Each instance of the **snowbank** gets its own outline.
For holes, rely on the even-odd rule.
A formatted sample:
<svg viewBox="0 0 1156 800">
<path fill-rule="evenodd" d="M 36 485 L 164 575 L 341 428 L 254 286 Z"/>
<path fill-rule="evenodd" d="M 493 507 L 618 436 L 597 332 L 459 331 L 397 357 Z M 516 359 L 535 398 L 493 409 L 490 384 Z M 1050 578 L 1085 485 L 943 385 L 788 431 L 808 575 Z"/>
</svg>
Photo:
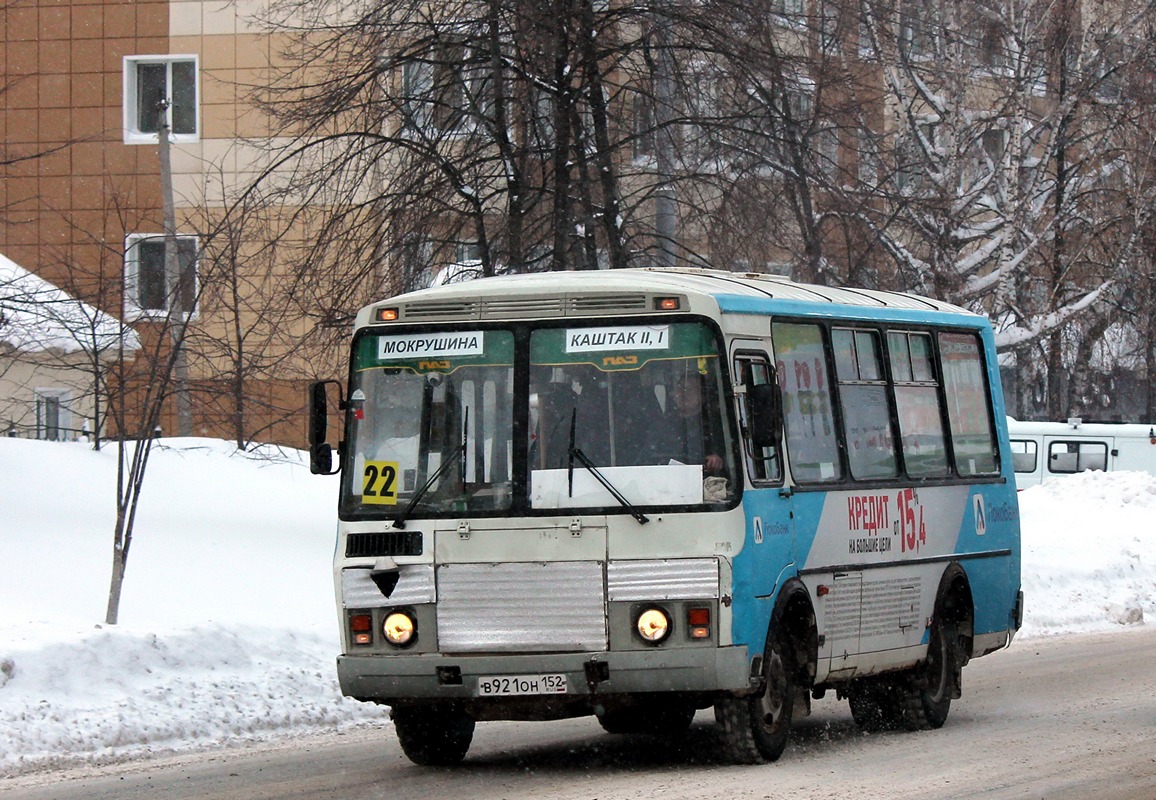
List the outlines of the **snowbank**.
<svg viewBox="0 0 1156 800">
<path fill-rule="evenodd" d="M 1103 631 L 1156 618 L 1156 475 L 1136 472 L 1087 472 L 1049 481 L 1020 493 L 1023 557 L 1021 580 L 1026 599 L 1024 636 Z"/>
</svg>

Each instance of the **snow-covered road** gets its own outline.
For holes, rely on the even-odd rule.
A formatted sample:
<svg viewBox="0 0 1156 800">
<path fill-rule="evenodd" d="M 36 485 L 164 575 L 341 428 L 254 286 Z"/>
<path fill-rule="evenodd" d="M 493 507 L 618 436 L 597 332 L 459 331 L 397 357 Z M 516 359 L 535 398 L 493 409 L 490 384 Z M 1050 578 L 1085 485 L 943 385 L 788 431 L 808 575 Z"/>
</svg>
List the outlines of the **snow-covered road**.
<svg viewBox="0 0 1156 800">
<path fill-rule="evenodd" d="M 1149 678 L 1156 655 L 1156 628 L 1107 634 L 1062 636 L 1015 642 L 1012 648 L 972 662 L 964 671 L 964 698 L 954 701 L 948 723 L 938 731 L 865 734 L 855 727 L 846 704 L 829 697 L 814 704 L 814 715 L 799 722 L 782 760 L 765 766 L 728 766 L 720 757 L 720 744 L 710 711 L 702 712 L 686 738 L 673 741 L 605 734 L 591 718 L 552 723 L 481 723 L 466 761 L 456 769 L 417 768 L 403 756 L 391 731 L 384 728 L 320 734 L 274 744 L 250 744 L 207 753 L 49 774 L 30 774 L 0 782 L 0 797 L 29 800 L 314 800 L 318 798 L 414 800 L 460 796 L 480 800 L 608 800 L 733 798 L 740 800 L 953 800 L 981 797 L 985 800 L 1152 800 L 1156 793 L 1156 683 Z"/>
</svg>

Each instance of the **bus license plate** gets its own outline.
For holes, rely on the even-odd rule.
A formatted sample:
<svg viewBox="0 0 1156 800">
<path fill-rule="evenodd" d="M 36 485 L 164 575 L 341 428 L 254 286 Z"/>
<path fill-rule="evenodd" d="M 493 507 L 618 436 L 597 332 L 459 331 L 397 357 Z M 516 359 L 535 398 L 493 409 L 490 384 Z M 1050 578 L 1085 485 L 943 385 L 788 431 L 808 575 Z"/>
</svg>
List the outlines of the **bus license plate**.
<svg viewBox="0 0 1156 800">
<path fill-rule="evenodd" d="M 549 694 L 564 694 L 569 690 L 565 674 L 555 673 L 554 674 L 483 676 L 478 679 L 478 696 L 503 696 Z"/>
</svg>

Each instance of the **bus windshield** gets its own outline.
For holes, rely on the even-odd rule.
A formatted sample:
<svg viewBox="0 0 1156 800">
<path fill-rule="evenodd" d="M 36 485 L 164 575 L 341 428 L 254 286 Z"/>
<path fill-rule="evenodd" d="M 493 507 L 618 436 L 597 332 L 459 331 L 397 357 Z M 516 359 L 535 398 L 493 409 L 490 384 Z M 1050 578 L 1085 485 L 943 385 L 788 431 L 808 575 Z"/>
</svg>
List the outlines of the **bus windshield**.
<svg viewBox="0 0 1156 800">
<path fill-rule="evenodd" d="M 355 347 L 347 446 L 350 458 L 342 495 L 344 512 L 361 517 L 451 516 L 601 508 L 610 513 L 635 513 L 636 508 L 726 504 L 737 497 L 735 449 L 717 340 L 705 323 L 686 322 L 657 325 L 538 327 L 518 335 L 511 328 L 417 333 L 376 332 L 360 337 Z M 528 369 L 528 380 L 516 380 L 517 371 Z"/>
<path fill-rule="evenodd" d="M 531 428 L 529 445 L 530 503 L 533 508 L 582 508 L 611 506 L 616 502 L 607 482 L 631 504 L 658 506 L 723 503 L 733 496 L 736 474 L 718 348 L 707 327 L 697 323 L 676 323 L 653 326 L 572 327 L 535 330 L 530 342 L 530 393 L 528 399 Z"/>
<path fill-rule="evenodd" d="M 511 502 L 511 464 L 514 334 L 500 330 L 363 336 L 355 347 L 350 399 L 350 440 L 353 468 L 345 477 L 343 508 L 364 514 L 446 514 L 507 509 Z"/>
</svg>

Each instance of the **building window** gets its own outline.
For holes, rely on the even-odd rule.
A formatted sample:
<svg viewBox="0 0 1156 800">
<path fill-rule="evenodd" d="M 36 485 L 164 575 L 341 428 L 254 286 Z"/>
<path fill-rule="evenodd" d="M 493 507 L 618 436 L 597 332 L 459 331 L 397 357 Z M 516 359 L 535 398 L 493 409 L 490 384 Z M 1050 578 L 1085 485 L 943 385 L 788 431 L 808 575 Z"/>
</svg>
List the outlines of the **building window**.
<svg viewBox="0 0 1156 800">
<path fill-rule="evenodd" d="M 877 144 L 873 133 L 868 127 L 861 127 L 857 133 L 856 169 L 858 181 L 866 187 L 874 187 L 878 179 L 878 160 L 876 148 Z"/>
<path fill-rule="evenodd" d="M 972 162 L 971 173 L 976 180 L 983 180 L 992 175 L 1002 173 L 1004 166 L 1004 157 L 1007 140 L 1006 132 L 997 128 L 991 128 L 981 132 L 979 138 L 969 147 L 969 156 Z"/>
<path fill-rule="evenodd" d="M 717 138 L 718 122 L 721 118 L 720 74 L 716 66 L 702 62 L 688 66 L 682 101 L 682 110 L 688 122 L 679 126 L 683 145 L 681 155 L 684 163 L 698 163 L 718 155 Z"/>
<path fill-rule="evenodd" d="M 935 9 L 922 2 L 904 3 L 900 15 L 900 48 L 902 53 L 913 59 L 929 58 L 934 55 L 938 48 L 939 24 Z"/>
<path fill-rule="evenodd" d="M 161 234 L 129 236 L 126 249 L 125 278 L 125 304 L 126 316 L 131 319 L 168 316 L 170 309 L 174 313 L 196 314 L 198 291 L 197 259 L 198 243 L 195 236 L 176 236 L 180 279 L 177 287 L 171 286 L 165 270 L 165 239 Z"/>
<path fill-rule="evenodd" d="M 998 21 L 988 20 L 979 20 L 979 36 L 978 59 L 981 66 L 991 69 L 1005 69 L 1008 65 L 1008 55 L 1003 30 Z"/>
<path fill-rule="evenodd" d="M 649 85 L 644 90 L 635 92 L 632 97 L 633 141 L 633 159 L 649 159 L 654 156 L 656 151 L 656 120 L 654 99 L 649 93 Z"/>
<path fill-rule="evenodd" d="M 932 122 L 920 121 L 913 130 L 903 132 L 896 150 L 896 169 L 895 178 L 897 187 L 901 192 L 910 193 L 916 192 L 921 188 L 926 174 L 931 167 L 931 162 L 937 149 L 937 124 Z"/>
<path fill-rule="evenodd" d="M 774 13 L 782 17 L 793 19 L 801 19 L 805 13 L 805 0 L 774 0 L 772 7 Z"/>
<path fill-rule="evenodd" d="M 70 390 L 51 388 L 35 388 L 34 392 L 36 405 L 36 438 L 41 440 L 62 441 L 67 439 L 71 428 L 70 399 Z"/>
<path fill-rule="evenodd" d="M 819 172 L 831 182 L 835 182 L 838 178 L 840 170 L 839 157 L 839 131 L 831 121 L 822 121 L 815 135 L 815 153 Z"/>
<path fill-rule="evenodd" d="M 841 5 L 835 0 L 820 0 L 819 10 L 820 20 L 820 44 L 821 52 L 825 54 L 831 54 L 838 51 L 840 41 Z"/>
<path fill-rule="evenodd" d="M 174 56 L 129 56 L 124 59 L 124 143 L 156 143 L 159 123 L 162 118 L 168 126 L 173 141 L 195 141 L 199 135 L 199 94 L 197 57 L 192 55 Z"/>
<path fill-rule="evenodd" d="M 864 3 L 859 21 L 858 46 L 859 58 L 868 59 L 874 58 L 876 51 L 876 34 L 875 21 L 873 17 L 873 11 L 868 5 Z"/>
<path fill-rule="evenodd" d="M 405 241 L 401 246 L 400 255 L 403 291 L 412 291 L 430 287 L 434 281 L 436 270 L 434 262 L 434 250 L 433 243 L 427 238 L 415 235 Z"/>
<path fill-rule="evenodd" d="M 492 125 L 496 97 L 488 52 L 463 40 L 438 43 L 428 56 L 408 61 L 402 65 L 403 123 L 407 131 L 427 136 L 444 134 L 461 135 L 485 128 L 487 122 Z"/>
</svg>

